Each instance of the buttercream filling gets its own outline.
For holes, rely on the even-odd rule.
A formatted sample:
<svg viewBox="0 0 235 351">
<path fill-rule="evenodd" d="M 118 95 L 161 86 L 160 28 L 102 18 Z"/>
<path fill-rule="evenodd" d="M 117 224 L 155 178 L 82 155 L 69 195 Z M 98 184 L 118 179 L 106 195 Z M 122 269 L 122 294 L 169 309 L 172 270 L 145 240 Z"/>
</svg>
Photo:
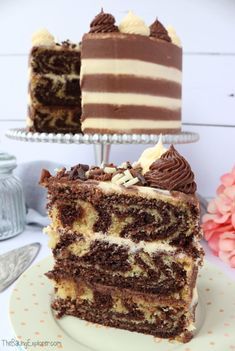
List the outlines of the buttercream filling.
<svg viewBox="0 0 235 351">
<path fill-rule="evenodd" d="M 83 59 L 81 69 L 81 77 L 87 74 L 112 74 L 121 75 L 119 74 L 133 75 L 139 77 L 148 77 L 152 79 L 162 79 L 179 83 L 181 84 L 182 78 L 182 74 L 181 70 L 175 68 L 169 67 L 163 65 L 131 59 L 99 59 Z"/>
<path fill-rule="evenodd" d="M 181 106 L 181 99 L 170 98 L 161 96 L 156 96 L 143 94 L 123 93 L 101 92 L 90 92 L 88 93 L 84 91 L 82 93 L 82 105 L 89 104 L 97 104 L 122 105 L 148 106 L 166 108 L 170 110 L 178 110 Z"/>
<path fill-rule="evenodd" d="M 134 129 L 138 130 L 147 129 L 151 130 L 160 129 L 180 129 L 181 125 L 181 121 L 163 121 L 145 120 L 133 119 L 131 118 L 127 120 L 121 119 L 112 119 L 112 123 L 110 118 L 102 118 L 96 117 L 98 118 L 86 118 L 83 122 L 82 128 L 84 130 L 88 128 L 99 130 L 100 129 L 118 130 L 129 130 Z"/>
</svg>

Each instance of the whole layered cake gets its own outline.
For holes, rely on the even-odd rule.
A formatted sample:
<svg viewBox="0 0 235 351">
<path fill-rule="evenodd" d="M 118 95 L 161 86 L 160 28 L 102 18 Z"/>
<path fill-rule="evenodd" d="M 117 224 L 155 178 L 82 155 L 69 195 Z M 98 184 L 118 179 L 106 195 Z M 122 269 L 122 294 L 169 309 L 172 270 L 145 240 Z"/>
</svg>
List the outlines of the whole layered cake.
<svg viewBox="0 0 235 351">
<path fill-rule="evenodd" d="M 176 132 L 181 129 L 181 86 L 182 64 L 182 49 L 179 45 L 178 39 L 172 33 L 172 29 L 168 32 L 157 19 L 149 28 L 142 19 L 129 12 L 117 28 L 113 15 L 101 12 L 91 23 L 89 33 L 84 35 L 82 40 L 81 61 L 82 125 L 82 130 L 86 133 L 138 133 L 155 134 L 160 132 L 169 133 Z M 169 33 L 175 39 L 173 44 Z"/>
<path fill-rule="evenodd" d="M 54 176 L 44 169 L 41 178 L 41 184 L 48 189 L 48 208 L 51 224 L 46 230 L 50 238 L 50 243 L 55 261 L 54 268 L 46 275 L 54 282 L 55 296 L 52 306 L 58 316 L 71 315 L 92 322 L 108 326 L 152 335 L 157 337 L 186 342 L 193 337 L 195 310 L 197 303 L 196 281 L 199 267 L 202 263 L 203 252 L 199 243 L 201 236 L 199 224 L 199 204 L 195 195 L 196 187 L 194 176 L 188 163 L 172 146 L 166 151 L 160 141 L 154 148 L 146 149 L 138 161 L 132 165 L 127 162 L 118 167 L 113 164 L 96 167 L 80 164 L 68 170 L 62 169 Z"/>
<path fill-rule="evenodd" d="M 172 27 L 166 29 L 157 19 L 148 27 L 141 18 L 129 12 L 117 27 L 115 23 L 115 18 L 102 10 L 93 20 L 90 25 L 90 31 L 83 36 L 81 45 L 72 44 L 68 41 L 58 44 L 50 33 L 45 30 L 37 32 L 33 37 L 33 47 L 30 54 L 29 105 L 27 123 L 29 130 L 41 132 L 70 132 L 75 133 L 81 131 L 80 122 L 84 133 L 130 134 L 135 133 L 144 134 L 175 133 L 181 130 L 181 87 L 182 65 L 182 50 L 179 39 Z"/>
</svg>

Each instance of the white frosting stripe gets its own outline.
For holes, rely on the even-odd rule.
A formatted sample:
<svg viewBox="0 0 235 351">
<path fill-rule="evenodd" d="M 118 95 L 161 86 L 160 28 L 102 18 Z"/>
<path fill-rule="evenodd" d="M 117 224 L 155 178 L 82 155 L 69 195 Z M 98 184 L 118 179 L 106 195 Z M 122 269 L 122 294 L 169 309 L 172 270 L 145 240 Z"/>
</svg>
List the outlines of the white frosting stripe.
<svg viewBox="0 0 235 351">
<path fill-rule="evenodd" d="M 179 110 L 181 106 L 181 99 L 178 99 L 166 97 L 131 93 L 119 93 L 97 92 L 82 92 L 82 105 L 93 104 L 121 105 L 144 106 L 164 108 L 171 110 Z"/>
<path fill-rule="evenodd" d="M 51 73 L 47 73 L 42 75 L 41 74 L 38 76 L 43 76 L 43 77 L 52 79 L 53 80 L 58 80 L 62 81 L 75 79 L 79 79 L 81 77 L 77 74 L 72 73 L 68 74 L 62 74 L 60 75 Z M 37 74 L 36 75 L 37 77 Z"/>
<path fill-rule="evenodd" d="M 88 74 L 111 74 L 118 75 L 123 74 L 136 76 L 141 77 L 147 77 L 153 79 L 164 79 L 164 80 L 176 82 L 181 84 L 182 78 L 182 72 L 175 68 L 149 62 L 142 61 L 138 60 L 128 59 L 83 59 L 81 69 L 81 76 Z"/>
<path fill-rule="evenodd" d="M 115 244 L 121 246 L 127 246 L 131 252 L 135 252 L 141 250 L 143 250 L 149 254 L 159 252 L 157 251 L 175 252 L 179 249 L 175 247 L 174 247 L 167 243 L 159 242 L 149 242 L 141 241 L 138 243 L 133 242 L 131 239 L 118 237 L 114 236 L 104 236 L 104 234 L 102 233 L 96 232 L 91 234 L 90 238 L 92 238 L 92 241 L 98 240 L 104 242 L 108 242 L 111 246 L 111 244 Z M 181 256 L 185 254 L 180 253 L 180 257 Z M 187 254 L 184 255 L 187 256 Z"/>
<path fill-rule="evenodd" d="M 160 129 L 179 129 L 181 126 L 181 121 L 169 120 L 166 121 L 162 120 L 157 121 L 151 120 L 147 120 L 147 117 L 145 117 L 145 120 L 134 119 L 129 119 L 127 120 L 123 119 L 101 118 L 86 118 L 83 122 L 82 126 L 83 130 L 90 128 L 91 129 L 105 129 L 114 130 L 128 130 L 135 129 L 133 130 L 141 129 L 139 130 L 147 129 L 151 130 Z"/>
</svg>

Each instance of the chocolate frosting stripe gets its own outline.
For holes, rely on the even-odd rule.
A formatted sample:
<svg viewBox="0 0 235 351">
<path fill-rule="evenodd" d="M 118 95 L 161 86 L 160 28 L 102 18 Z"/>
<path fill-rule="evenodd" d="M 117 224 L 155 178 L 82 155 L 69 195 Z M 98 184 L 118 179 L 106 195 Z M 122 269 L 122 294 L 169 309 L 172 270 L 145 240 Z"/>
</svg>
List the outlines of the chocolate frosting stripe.
<svg viewBox="0 0 235 351">
<path fill-rule="evenodd" d="M 119 76 L 108 74 L 96 74 L 92 75 L 88 74 L 83 76 L 81 84 L 82 91 L 100 92 L 98 91 L 107 92 L 121 92 L 136 93 L 154 95 L 159 96 L 163 96 L 175 98 L 181 98 L 181 85 L 175 82 L 170 82 L 166 80 L 160 80 L 141 77 L 137 77 L 133 75 L 117 75 Z"/>
<path fill-rule="evenodd" d="M 132 115 L 134 119 L 139 120 L 143 119 L 143 115 L 145 120 L 174 120 L 178 121 L 181 117 L 181 109 L 176 110 L 172 110 L 164 108 L 158 107 L 138 106 L 128 105 L 124 105 L 120 106 L 107 104 L 85 104 L 83 107 L 83 111 L 82 120 L 89 118 L 98 118 L 96 119 L 102 118 L 123 119 L 125 120 L 130 119 Z"/>
<path fill-rule="evenodd" d="M 82 59 L 95 58 L 100 58 L 131 59 L 140 60 L 160 64 L 165 66 L 172 67 L 182 70 L 182 49 L 174 44 L 156 39 L 143 36 L 131 35 L 127 35 L 116 33 L 112 33 L 112 37 L 108 34 L 101 34 L 97 35 L 93 34 L 87 34 L 83 37 L 82 46 Z"/>
</svg>

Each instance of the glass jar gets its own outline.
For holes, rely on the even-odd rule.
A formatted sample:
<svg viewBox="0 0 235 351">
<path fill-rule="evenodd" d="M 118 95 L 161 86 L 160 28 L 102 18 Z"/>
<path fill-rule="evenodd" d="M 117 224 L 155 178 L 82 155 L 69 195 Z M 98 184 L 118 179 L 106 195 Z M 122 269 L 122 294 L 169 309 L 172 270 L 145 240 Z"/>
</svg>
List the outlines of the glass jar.
<svg viewBox="0 0 235 351">
<path fill-rule="evenodd" d="M 26 214 L 24 198 L 23 193 L 23 189 L 20 181 L 17 177 L 13 175 L 12 171 L 16 166 L 16 159 L 14 156 L 4 153 L 0 151 L 0 241 L 14 236 L 20 233 L 24 230 L 25 224 L 25 218 Z"/>
</svg>

